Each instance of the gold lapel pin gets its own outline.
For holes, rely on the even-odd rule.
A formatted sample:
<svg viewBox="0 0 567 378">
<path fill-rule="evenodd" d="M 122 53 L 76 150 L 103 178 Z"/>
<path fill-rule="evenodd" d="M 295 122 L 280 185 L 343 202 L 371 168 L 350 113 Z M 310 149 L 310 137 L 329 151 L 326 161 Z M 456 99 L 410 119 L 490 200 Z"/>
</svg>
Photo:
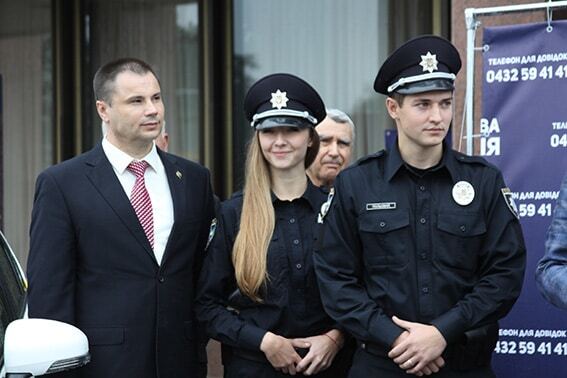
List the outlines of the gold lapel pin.
<svg viewBox="0 0 567 378">
<path fill-rule="evenodd" d="M 176 175 L 180 180 L 182 177 L 182 173 L 180 171 L 176 171 Z"/>
</svg>

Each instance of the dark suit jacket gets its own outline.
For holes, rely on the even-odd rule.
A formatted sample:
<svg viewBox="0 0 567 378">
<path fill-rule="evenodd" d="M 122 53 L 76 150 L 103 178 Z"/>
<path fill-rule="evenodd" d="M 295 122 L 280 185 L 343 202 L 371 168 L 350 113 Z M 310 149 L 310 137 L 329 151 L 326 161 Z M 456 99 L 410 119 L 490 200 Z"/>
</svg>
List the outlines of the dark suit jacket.
<svg viewBox="0 0 567 378">
<path fill-rule="evenodd" d="M 196 377 L 198 368 L 197 329 L 193 314 L 194 287 L 201 265 L 211 220 L 214 213 L 214 203 L 208 170 L 194 163 L 158 150 L 167 175 L 174 206 L 174 222 L 161 265 L 157 264 L 154 254 L 126 194 L 100 144 L 89 152 L 47 169 L 38 176 L 32 215 L 30 250 L 28 262 L 29 294 L 29 316 L 55 319 L 76 325 L 88 335 L 92 362 L 76 372 L 85 377 Z"/>
</svg>

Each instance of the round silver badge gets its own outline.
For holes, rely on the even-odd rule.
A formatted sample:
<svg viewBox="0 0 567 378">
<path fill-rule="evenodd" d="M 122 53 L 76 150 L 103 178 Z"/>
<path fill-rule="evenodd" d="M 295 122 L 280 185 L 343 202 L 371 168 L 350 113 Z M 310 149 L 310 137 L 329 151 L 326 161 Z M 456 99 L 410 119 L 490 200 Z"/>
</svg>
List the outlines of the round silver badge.
<svg viewBox="0 0 567 378">
<path fill-rule="evenodd" d="M 452 190 L 452 194 L 454 201 L 458 204 L 462 206 L 466 206 L 470 204 L 474 199 L 475 193 L 473 186 L 469 182 L 465 181 L 458 181 L 454 186 Z"/>
</svg>

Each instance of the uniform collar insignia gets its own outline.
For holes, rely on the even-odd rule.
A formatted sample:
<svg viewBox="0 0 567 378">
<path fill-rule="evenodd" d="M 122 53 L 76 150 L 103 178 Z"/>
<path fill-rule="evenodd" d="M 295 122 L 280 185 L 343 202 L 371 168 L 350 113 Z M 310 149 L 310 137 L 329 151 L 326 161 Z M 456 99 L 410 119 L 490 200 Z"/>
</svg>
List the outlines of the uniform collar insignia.
<svg viewBox="0 0 567 378">
<path fill-rule="evenodd" d="M 421 60 L 420 64 L 423 68 L 423 71 L 428 71 L 430 74 L 434 71 L 438 70 L 438 62 L 435 54 L 432 54 L 428 51 L 426 55 L 421 55 Z"/>
<path fill-rule="evenodd" d="M 270 102 L 272 103 L 272 108 L 276 108 L 279 110 L 284 107 L 287 107 L 287 103 L 289 100 L 287 97 L 287 92 L 282 92 L 278 89 L 275 93 L 271 93 L 271 98 Z"/>
</svg>

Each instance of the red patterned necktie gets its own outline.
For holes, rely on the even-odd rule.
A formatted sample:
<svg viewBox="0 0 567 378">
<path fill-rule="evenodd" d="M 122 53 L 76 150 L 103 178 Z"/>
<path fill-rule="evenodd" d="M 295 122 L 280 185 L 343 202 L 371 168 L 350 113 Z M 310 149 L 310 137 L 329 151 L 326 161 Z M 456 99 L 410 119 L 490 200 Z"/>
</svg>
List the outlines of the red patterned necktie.
<svg viewBox="0 0 567 378">
<path fill-rule="evenodd" d="M 150 197 L 145 185 L 144 173 L 149 164 L 145 161 L 134 161 L 129 164 L 127 168 L 130 171 L 136 176 L 134 187 L 133 187 L 130 200 L 136 214 L 152 248 L 154 247 L 154 234 L 153 213 L 151 201 Z"/>
</svg>

